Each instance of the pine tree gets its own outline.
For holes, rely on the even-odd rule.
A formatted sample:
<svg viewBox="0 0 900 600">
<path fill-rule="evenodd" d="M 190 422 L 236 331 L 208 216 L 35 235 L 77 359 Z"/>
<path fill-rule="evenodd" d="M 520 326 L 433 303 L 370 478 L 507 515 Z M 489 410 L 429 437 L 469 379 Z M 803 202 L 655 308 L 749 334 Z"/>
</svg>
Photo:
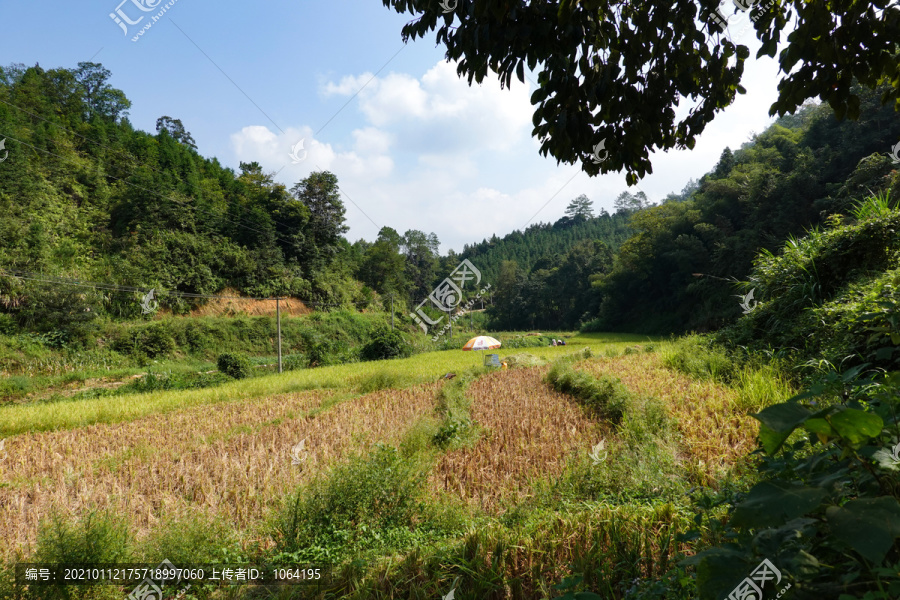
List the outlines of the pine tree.
<svg viewBox="0 0 900 600">
<path fill-rule="evenodd" d="M 586 195 L 582 194 L 571 201 L 565 211 L 565 215 L 577 223 L 594 217 L 593 213 L 592 202 Z"/>
</svg>

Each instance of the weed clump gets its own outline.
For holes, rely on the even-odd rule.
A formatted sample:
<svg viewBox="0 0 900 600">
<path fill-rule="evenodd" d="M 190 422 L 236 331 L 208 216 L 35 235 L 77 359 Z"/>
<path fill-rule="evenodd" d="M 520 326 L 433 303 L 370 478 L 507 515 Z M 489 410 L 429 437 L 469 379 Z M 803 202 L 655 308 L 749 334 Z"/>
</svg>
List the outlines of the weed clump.
<svg viewBox="0 0 900 600">
<path fill-rule="evenodd" d="M 155 565 L 166 559 L 176 565 L 210 564 L 232 560 L 236 562 L 240 559 L 239 546 L 236 533 L 222 521 L 198 515 L 171 517 L 158 527 L 152 530 L 149 536 L 142 542 L 141 547 L 145 562 Z"/>
<path fill-rule="evenodd" d="M 523 368 L 539 366 L 544 364 L 546 362 L 533 355 L 525 353 L 520 353 L 504 357 L 501 362 L 506 362 L 509 368 Z"/>
<path fill-rule="evenodd" d="M 469 416 L 470 400 L 466 397 L 465 392 L 477 375 L 478 368 L 462 374 L 444 385 L 438 395 L 438 403 L 436 411 L 443 421 L 432 438 L 432 444 L 443 450 L 462 445 L 478 436 L 478 428 Z"/>
<path fill-rule="evenodd" d="M 707 344 L 699 335 L 679 339 L 663 353 L 663 363 L 668 367 L 699 379 L 710 379 L 724 383 L 731 383 L 738 373 L 738 367 L 723 349 Z"/>
<path fill-rule="evenodd" d="M 104 512 L 90 512 L 79 518 L 73 520 L 55 511 L 41 523 L 38 533 L 36 550 L 31 560 L 36 563 L 66 565 L 106 564 L 127 563 L 130 557 L 128 531 L 118 516 Z M 42 599 L 104 598 L 103 592 L 113 591 L 107 586 L 95 586 L 106 590 L 80 586 L 51 585 L 33 587 L 32 597 Z M 105 598 L 116 597 L 106 593 Z"/>
<path fill-rule="evenodd" d="M 358 391 L 363 394 L 371 393 L 400 386 L 402 382 L 401 378 L 396 373 L 389 371 L 381 371 L 366 377 L 361 380 L 357 387 Z"/>
<path fill-rule="evenodd" d="M 217 360 L 217 367 L 223 373 L 235 379 L 242 379 L 250 376 L 252 371 L 252 364 L 250 360 L 246 355 L 238 353 L 222 353 Z"/>
<path fill-rule="evenodd" d="M 414 458 L 404 458 L 396 448 L 377 444 L 371 454 L 354 457 L 347 463 L 336 467 L 328 474 L 290 496 L 275 519 L 276 560 L 299 560 L 329 562 L 355 550 L 403 545 L 413 534 L 413 528 L 421 512 L 421 501 L 426 473 L 421 463 Z"/>
<path fill-rule="evenodd" d="M 580 400 L 582 404 L 597 415 L 615 424 L 621 421 L 631 401 L 631 395 L 627 389 L 617 378 L 606 376 L 595 378 L 588 373 L 574 370 L 569 361 L 557 361 L 546 376 L 546 381 L 556 390 L 573 396 Z"/>
</svg>

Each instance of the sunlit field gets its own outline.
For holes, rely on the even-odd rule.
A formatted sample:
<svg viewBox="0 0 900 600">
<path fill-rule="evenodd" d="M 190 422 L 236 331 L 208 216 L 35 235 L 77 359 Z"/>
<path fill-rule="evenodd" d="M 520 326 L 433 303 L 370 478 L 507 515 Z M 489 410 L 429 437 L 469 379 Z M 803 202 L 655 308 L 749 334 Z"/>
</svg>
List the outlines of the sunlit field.
<svg viewBox="0 0 900 600">
<path fill-rule="evenodd" d="M 416 354 L 410 358 L 303 369 L 233 381 L 201 389 L 10 404 L 0 408 L 4 460 L 0 460 L 0 530 L 7 562 L 46 554 L 51 538 L 78 546 L 79 536 L 97 536 L 96 528 L 126 535 L 130 556 L 148 561 L 199 556 L 313 562 L 329 557 L 339 587 L 353 586 L 355 597 L 404 595 L 410 588 L 439 590 L 453 571 L 466 564 L 476 574 L 468 587 L 474 591 L 494 578 L 518 582 L 509 597 L 546 597 L 579 560 L 611 569 L 610 587 L 672 567 L 676 552 L 690 552 L 690 545 L 674 539 L 691 525 L 680 499 L 689 485 L 717 486 L 740 468 L 741 457 L 753 447 L 755 428 L 741 399 L 748 391 L 688 375 L 666 366 L 678 343 L 639 336 L 559 333 L 568 345 L 493 350 L 510 368 L 482 367 L 482 353 L 446 350 Z M 613 377 L 629 400 L 622 418 L 604 419 L 575 395 L 558 390 L 546 379 L 553 364 L 595 378 Z M 403 556 L 419 579 L 402 583 L 389 556 Z M 346 571 L 355 556 L 370 561 L 365 574 Z M 213 589 L 196 589 L 197 597 L 219 597 Z"/>
</svg>

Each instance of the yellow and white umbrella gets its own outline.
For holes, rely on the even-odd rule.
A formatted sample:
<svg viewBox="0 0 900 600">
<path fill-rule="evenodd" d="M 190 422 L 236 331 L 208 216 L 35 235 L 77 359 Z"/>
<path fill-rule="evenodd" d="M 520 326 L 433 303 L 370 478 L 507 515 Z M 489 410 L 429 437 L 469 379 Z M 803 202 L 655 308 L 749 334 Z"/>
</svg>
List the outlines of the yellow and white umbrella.
<svg viewBox="0 0 900 600">
<path fill-rule="evenodd" d="M 477 350 L 481 350 L 484 358 L 484 350 L 491 349 L 496 349 L 501 347 L 501 342 L 490 336 L 479 336 L 469 340 L 462 349 L 465 351 Z"/>
<path fill-rule="evenodd" d="M 479 336 L 469 340 L 464 346 L 462 350 L 466 351 L 477 350 L 496 349 L 501 347 L 501 342 L 490 336 Z"/>
</svg>

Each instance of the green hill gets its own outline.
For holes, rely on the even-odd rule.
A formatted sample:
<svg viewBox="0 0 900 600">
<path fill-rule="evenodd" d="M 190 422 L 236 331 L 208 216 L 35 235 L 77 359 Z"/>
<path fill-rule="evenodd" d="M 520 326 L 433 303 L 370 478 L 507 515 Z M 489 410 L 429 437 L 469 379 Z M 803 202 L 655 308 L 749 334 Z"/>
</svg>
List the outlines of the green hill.
<svg viewBox="0 0 900 600">
<path fill-rule="evenodd" d="M 577 218 L 564 217 L 552 224 L 539 223 L 526 228 L 524 232 L 517 230 L 502 237 L 494 235 L 491 239 L 465 246 L 459 258 L 467 258 L 477 265 L 487 280 L 496 282 L 499 278 L 503 261 L 515 261 L 519 269 L 529 273 L 540 260 L 557 255 L 564 255 L 571 250 L 574 245 L 584 240 L 600 240 L 615 250 L 627 239 L 630 233 L 625 215 L 620 214 L 612 215 L 603 212 L 599 217 Z"/>
<path fill-rule="evenodd" d="M 713 330 L 734 321 L 741 314 L 735 282 L 750 277 L 754 259 L 761 250 L 776 251 L 790 236 L 799 236 L 814 227 L 825 223 L 830 215 L 847 214 L 856 202 L 897 185 L 898 173 L 888 153 L 900 138 L 900 121 L 892 106 L 881 106 L 879 89 L 874 92 L 859 88 L 862 115 L 859 121 L 839 121 L 827 106 L 808 106 L 796 115 L 780 120 L 734 153 L 727 149 L 714 169 L 701 179 L 700 187 L 686 202 L 671 202 L 636 213 L 628 224 L 635 234 L 621 246 L 613 270 L 598 283 L 601 302 L 597 320 L 589 326 L 594 329 L 654 333 Z"/>
<path fill-rule="evenodd" d="M 3 307 L 12 311 L 35 302 L 38 274 L 173 292 L 159 295 L 164 308 L 184 313 L 203 299 L 185 295 L 212 295 L 228 287 L 252 296 L 292 295 L 308 301 L 344 304 L 362 300 L 359 286 L 342 260 L 349 245 L 342 237 L 344 211 L 334 174 L 315 173 L 289 190 L 277 183 L 255 163 L 241 165 L 240 174 L 196 153 L 193 139 L 178 119 L 160 117 L 155 135 L 133 129 L 126 116 L 130 103 L 123 92 L 108 85 L 110 72 L 96 63 L 80 63 L 78 69 L 46 69 L 16 65 L 0 69 L 0 136 L 8 153 L 0 168 L 0 270 L 31 276 L 31 280 L 0 276 Z M 87 298 L 95 311 L 123 319 L 140 314 L 137 296 L 105 290 Z"/>
</svg>

